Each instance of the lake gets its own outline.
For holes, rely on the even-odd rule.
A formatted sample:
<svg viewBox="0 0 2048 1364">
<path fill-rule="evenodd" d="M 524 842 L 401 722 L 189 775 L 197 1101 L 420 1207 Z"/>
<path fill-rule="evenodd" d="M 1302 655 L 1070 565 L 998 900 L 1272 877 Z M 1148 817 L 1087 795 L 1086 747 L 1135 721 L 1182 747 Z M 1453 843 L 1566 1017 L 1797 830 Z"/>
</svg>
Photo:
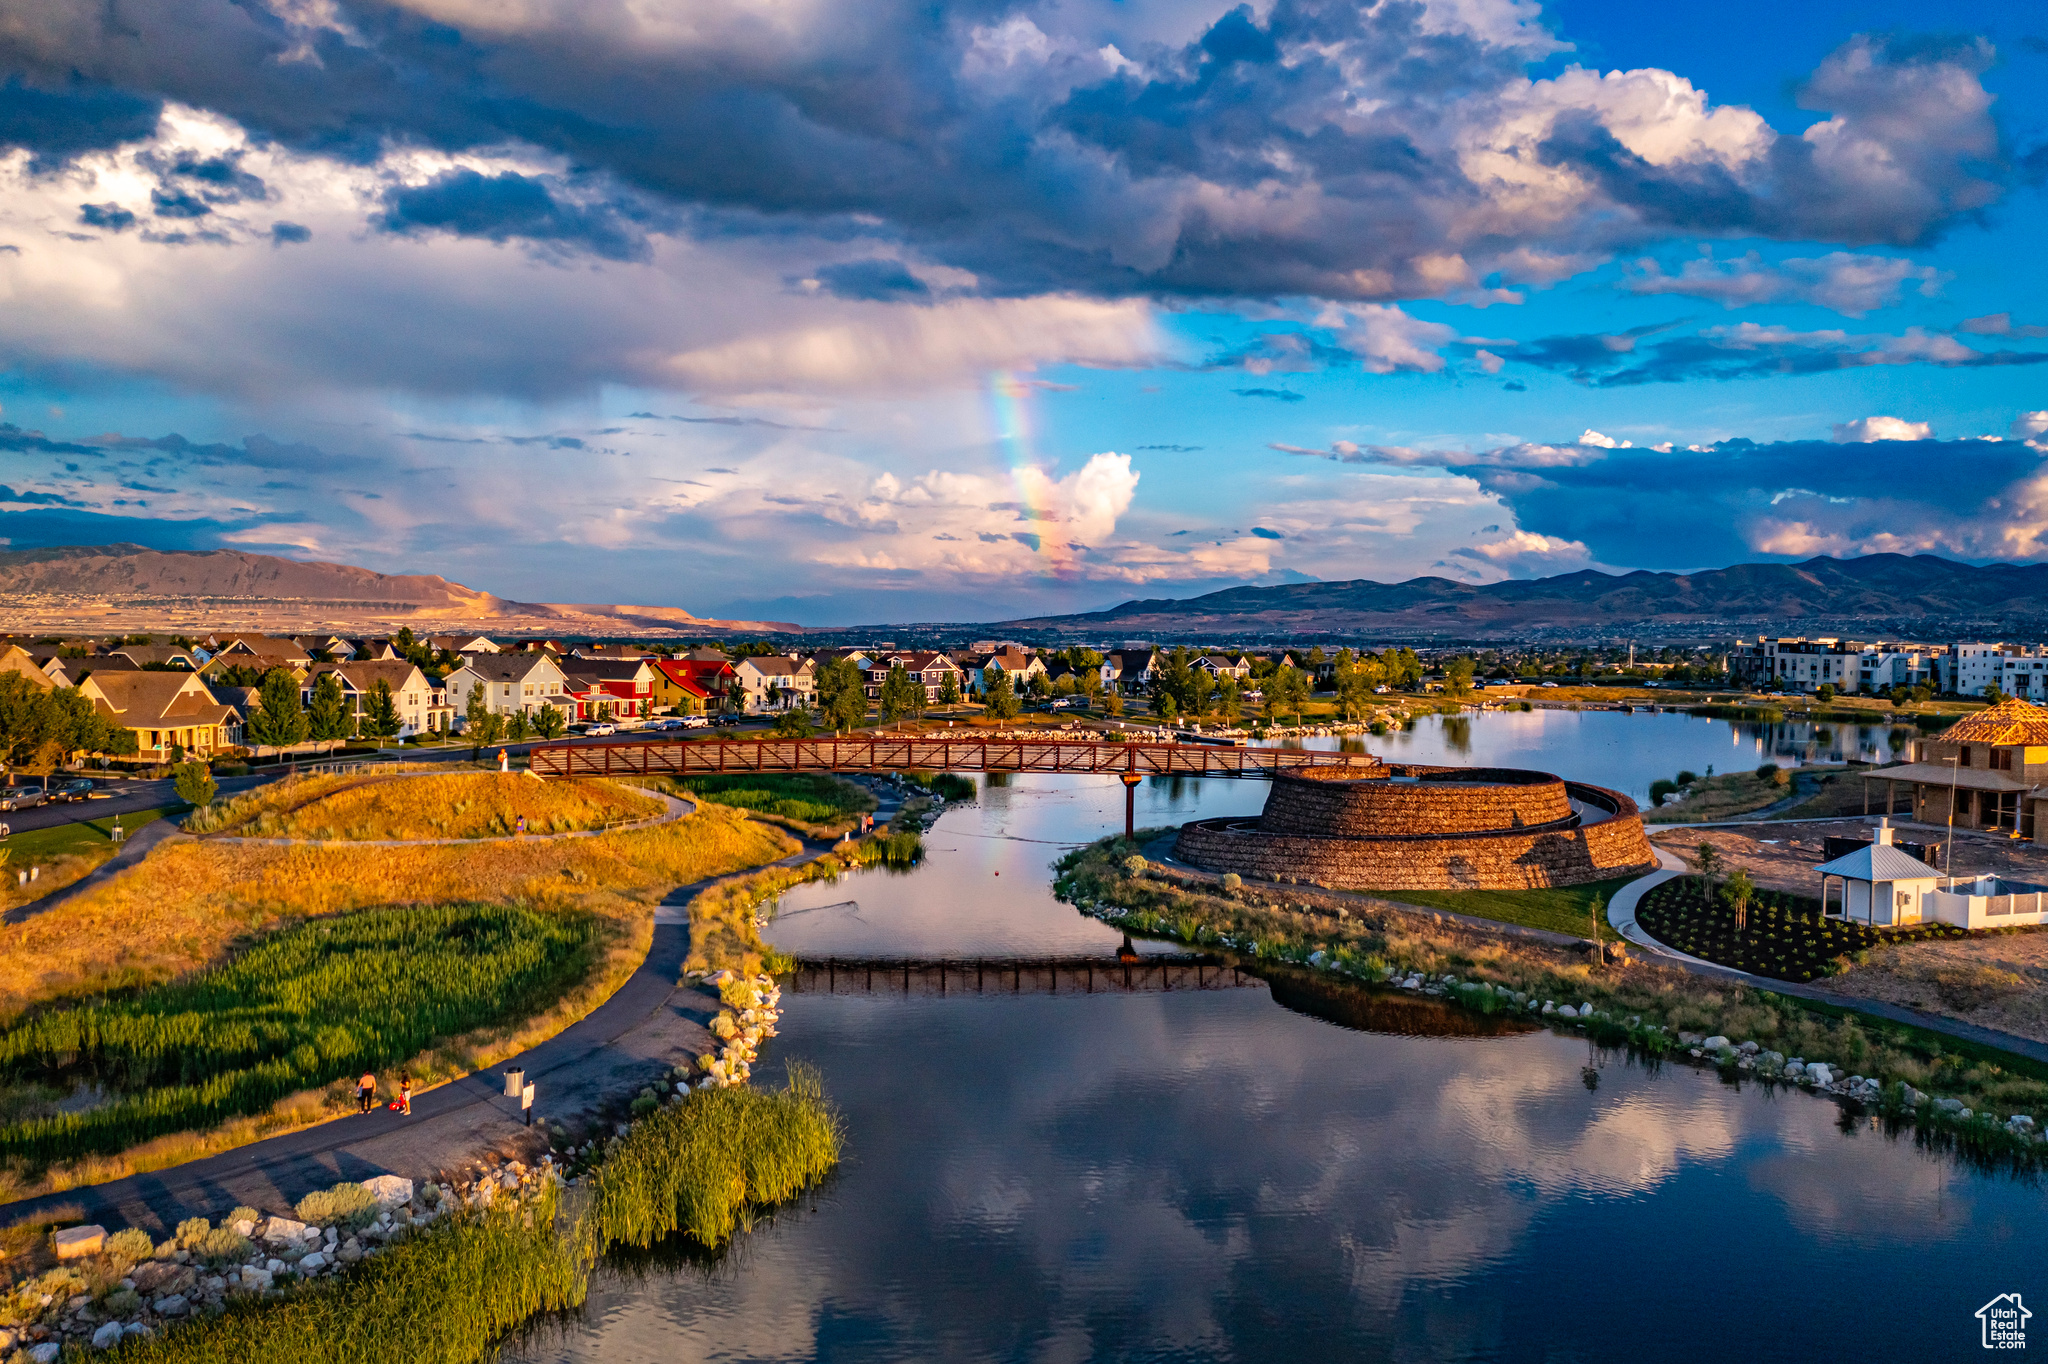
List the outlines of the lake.
<svg viewBox="0 0 2048 1364">
<path fill-rule="evenodd" d="M 1735 1085 L 1689 1067 L 1646 1065 L 1543 1029 L 1471 1036 L 1470 1019 L 1409 998 L 1276 977 L 1275 986 L 1159 994 L 911 997 L 793 994 L 759 1077 L 791 1058 L 816 1066 L 846 1121 L 846 1161 L 828 1184 L 710 1260 L 671 1250 L 608 1263 L 583 1313 L 526 1332 L 507 1353 L 528 1361 L 858 1360 L 1934 1360 L 1980 1356 L 1975 1310 L 1999 1293 L 2039 1291 L 2048 1197 L 2035 1185 L 1926 1153 L 1813 1096 Z M 940 818 L 925 866 L 906 874 L 873 870 L 791 892 L 766 936 L 799 955 L 1040 956 L 1114 951 L 1121 936 L 1052 899 L 1048 863 L 1066 847 L 1121 828 L 1122 788 L 1098 777 L 1014 776 Z M 1685 717 L 1540 713 L 1474 716 L 1465 754 L 1434 720 L 1370 743 L 1389 756 L 1537 766 L 1629 789 L 1711 750 L 1759 763 L 1758 735 Z M 1138 791 L 1141 824 L 1257 811 L 1263 785 L 1211 780 L 1151 783 Z"/>
</svg>

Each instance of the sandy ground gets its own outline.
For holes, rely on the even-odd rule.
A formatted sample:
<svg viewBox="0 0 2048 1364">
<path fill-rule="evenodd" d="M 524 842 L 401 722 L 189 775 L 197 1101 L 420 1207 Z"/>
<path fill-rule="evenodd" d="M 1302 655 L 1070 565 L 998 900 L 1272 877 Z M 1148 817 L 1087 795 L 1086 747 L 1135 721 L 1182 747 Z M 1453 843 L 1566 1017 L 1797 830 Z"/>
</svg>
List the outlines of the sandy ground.
<svg viewBox="0 0 2048 1364">
<path fill-rule="evenodd" d="M 1831 991 L 1907 1006 L 2041 1041 L 2048 1041 L 2048 929 L 1981 934 L 1973 939 L 1915 943 L 1871 952 L 1869 961 L 1825 982 Z M 1820 879 L 1813 869 L 1823 860 L 1823 841 L 1826 836 L 1867 837 L 1876 820 L 1859 818 L 1823 823 L 1759 823 L 1725 828 L 1652 830 L 1653 843 L 1695 865 L 1700 842 L 1714 845 L 1727 871 L 1742 867 L 1758 885 L 1818 897 Z M 1958 833 L 1953 857 L 1956 874 L 1988 873 L 2048 884 L 2048 850 L 2010 839 Z M 1936 843 L 1946 835 L 1942 828 L 1897 824 L 1899 842 Z"/>
</svg>

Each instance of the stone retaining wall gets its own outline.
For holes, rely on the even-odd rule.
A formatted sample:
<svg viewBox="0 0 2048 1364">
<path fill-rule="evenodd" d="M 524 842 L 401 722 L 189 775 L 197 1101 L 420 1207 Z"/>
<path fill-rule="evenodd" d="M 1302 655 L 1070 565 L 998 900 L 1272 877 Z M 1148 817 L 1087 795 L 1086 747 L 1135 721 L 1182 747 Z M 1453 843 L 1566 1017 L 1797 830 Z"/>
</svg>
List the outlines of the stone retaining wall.
<svg viewBox="0 0 2048 1364">
<path fill-rule="evenodd" d="M 1311 773 L 1277 776 L 1260 820 L 1216 819 L 1184 825 L 1177 841 L 1176 858 L 1201 868 L 1265 880 L 1295 878 L 1344 889 L 1516 889 L 1574 885 L 1652 871 L 1657 865 L 1635 803 L 1623 793 L 1514 769 L 1393 768 L 1420 781 L 1359 780 L 1349 773 Z M 1570 802 L 1574 799 L 1612 812 L 1608 818 L 1589 824 L 1576 824 Z"/>
<path fill-rule="evenodd" d="M 1511 770 L 1396 768 L 1403 775 L 1413 774 L 1418 780 L 1361 779 L 1314 773 L 1276 775 L 1258 824 L 1271 834 L 1345 838 L 1399 835 L 1425 835 L 1518 829 L 1558 824 L 1573 817 L 1564 782 L 1549 774 Z"/>
</svg>

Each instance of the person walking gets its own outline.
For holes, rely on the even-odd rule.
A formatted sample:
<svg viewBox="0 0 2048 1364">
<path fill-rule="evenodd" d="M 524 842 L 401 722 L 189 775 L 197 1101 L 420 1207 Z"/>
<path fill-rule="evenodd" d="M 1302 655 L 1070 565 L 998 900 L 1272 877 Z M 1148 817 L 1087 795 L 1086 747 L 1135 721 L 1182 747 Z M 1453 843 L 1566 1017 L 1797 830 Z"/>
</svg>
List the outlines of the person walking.
<svg viewBox="0 0 2048 1364">
<path fill-rule="evenodd" d="M 402 1076 L 399 1094 L 399 1112 L 405 1116 L 410 1116 L 412 1112 L 411 1101 L 412 1082 L 409 1074 Z"/>
<path fill-rule="evenodd" d="M 373 1073 L 367 1071 L 358 1079 L 357 1094 L 360 1113 L 366 1114 L 372 1111 L 375 1100 L 376 1080 Z"/>
<path fill-rule="evenodd" d="M 501 773 L 509 773 L 509 759 L 507 750 L 501 748 L 498 757 Z"/>
</svg>

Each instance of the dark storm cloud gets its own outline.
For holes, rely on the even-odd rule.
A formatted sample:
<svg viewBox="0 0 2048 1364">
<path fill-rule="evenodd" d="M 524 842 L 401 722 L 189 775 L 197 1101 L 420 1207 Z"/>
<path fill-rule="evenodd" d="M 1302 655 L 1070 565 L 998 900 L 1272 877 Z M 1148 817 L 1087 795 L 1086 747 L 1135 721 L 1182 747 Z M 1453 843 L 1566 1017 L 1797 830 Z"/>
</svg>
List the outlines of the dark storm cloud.
<svg viewBox="0 0 2048 1364">
<path fill-rule="evenodd" d="M 1783 327 L 1752 324 L 1704 329 L 1692 334 L 1647 343 L 1645 339 L 1679 324 L 1649 324 L 1620 333 L 1560 335 L 1518 343 L 1489 340 L 1486 347 L 1511 361 L 1562 374 L 1593 387 L 1629 387 L 1652 383 L 1819 374 L 1870 367 L 1926 364 L 1944 368 L 1991 368 L 2048 363 L 2048 351 L 1985 350 L 1959 343 L 1953 336 L 1914 329 L 1896 335 L 1851 333 L 1839 330 L 1797 332 Z M 1965 333 L 2035 339 L 2042 333 L 2033 328 L 2014 328 L 1998 317 L 1967 322 L 1957 329 Z"/>
<path fill-rule="evenodd" d="M 1291 403 L 1305 401 L 1305 395 L 1297 392 L 1271 388 L 1256 387 L 1230 390 L 1240 397 L 1270 399 Z"/>
<path fill-rule="evenodd" d="M 136 220 L 135 214 L 113 202 L 98 204 L 80 204 L 80 221 L 84 224 L 109 231 L 120 232 L 133 225 Z"/>
<path fill-rule="evenodd" d="M 1523 445 L 1473 453 L 1348 446 L 1330 451 L 1287 450 L 1353 464 L 1435 467 L 1472 479 L 1511 508 L 1522 531 L 1584 543 L 1595 561 L 1661 569 L 1734 562 L 1760 553 L 1800 559 L 1815 553 L 1927 551 L 1965 558 L 2029 557 L 2024 547 L 2039 537 L 2041 454 L 2020 440 L 1878 441 L 1849 446 L 1817 441 L 1757 443 L 1737 438 L 1703 450 Z"/>
<path fill-rule="evenodd" d="M 12 76 L 0 83 L 0 147 L 25 147 L 33 153 L 32 167 L 39 171 L 53 170 L 79 154 L 106 149 L 148 137 L 157 126 L 163 102 L 108 87 L 60 78 L 46 89 Z"/>
<path fill-rule="evenodd" d="M 95 513 L 66 509 L 28 511 L 0 511 L 0 539 L 12 550 L 71 545 L 137 544 L 156 550 L 201 550 L 228 547 L 246 551 L 285 550 L 296 552 L 298 547 L 287 542 L 266 545 L 259 534 L 252 539 L 248 533 L 266 526 L 303 524 L 299 516 L 263 516 L 240 519 L 189 518 L 178 519 Z"/>
<path fill-rule="evenodd" d="M 517 239 L 548 246 L 578 248 L 608 260 L 645 260 L 651 253 L 644 231 L 614 205 L 605 203 L 580 204 L 561 197 L 543 178 L 510 172 L 488 175 L 458 167 L 420 186 L 396 186 L 385 192 L 377 227 L 396 234 L 447 233 L 502 242 Z"/>
<path fill-rule="evenodd" d="M 47 159 L 140 133 L 166 98 L 217 111 L 288 147 L 368 164 L 394 144 L 457 153 L 529 144 L 652 203 L 693 211 L 704 233 L 810 231 L 885 238 L 976 274 L 981 291 L 1378 299 L 1436 296 L 1462 285 L 1428 264 L 1457 251 L 1481 276 L 1524 246 L 1571 253 L 1706 231 L 1894 243 L 1921 243 L 1995 200 L 2010 177 L 1977 78 L 1993 55 L 1981 42 L 1856 39 L 1816 70 L 1799 91 L 1803 105 L 1836 117 L 1823 140 L 1768 133 L 1735 169 L 1705 158 L 1653 166 L 1627 150 L 1592 107 L 1560 107 L 1540 142 L 1525 149 L 1581 177 L 1554 211 L 1515 215 L 1460 158 L 1526 115 L 1528 62 L 1551 47 L 1541 31 L 1508 38 L 1431 22 L 1417 4 L 1277 0 L 1263 16 L 1240 6 L 1180 47 L 1130 39 L 1114 63 L 1094 30 L 1066 32 L 1058 8 L 881 0 L 783 32 L 728 6 L 697 6 L 692 23 L 664 28 L 609 0 L 510 7 L 464 31 L 370 0 L 340 0 L 332 30 L 299 28 L 264 6 L 200 0 L 117 7 L 90 0 L 37 0 L 37 19 L 0 31 L 11 135 Z M 597 190 L 571 192 L 529 176 L 457 171 L 386 197 L 381 224 L 392 231 L 454 233 L 617 259 L 644 259 L 647 224 Z M 1045 28 L 1021 56 L 989 34 L 1022 15 Z M 867 297 L 887 280 L 857 271 L 827 285 Z"/>
<path fill-rule="evenodd" d="M 311 229 L 303 225 L 285 221 L 278 221 L 272 225 L 271 234 L 273 245 L 300 244 L 308 242 L 312 239 Z"/>
<path fill-rule="evenodd" d="M 841 298 L 870 301 L 925 301 L 931 297 L 931 289 L 896 260 L 870 259 L 831 265 L 815 271 L 816 278 L 829 293 Z"/>
</svg>

